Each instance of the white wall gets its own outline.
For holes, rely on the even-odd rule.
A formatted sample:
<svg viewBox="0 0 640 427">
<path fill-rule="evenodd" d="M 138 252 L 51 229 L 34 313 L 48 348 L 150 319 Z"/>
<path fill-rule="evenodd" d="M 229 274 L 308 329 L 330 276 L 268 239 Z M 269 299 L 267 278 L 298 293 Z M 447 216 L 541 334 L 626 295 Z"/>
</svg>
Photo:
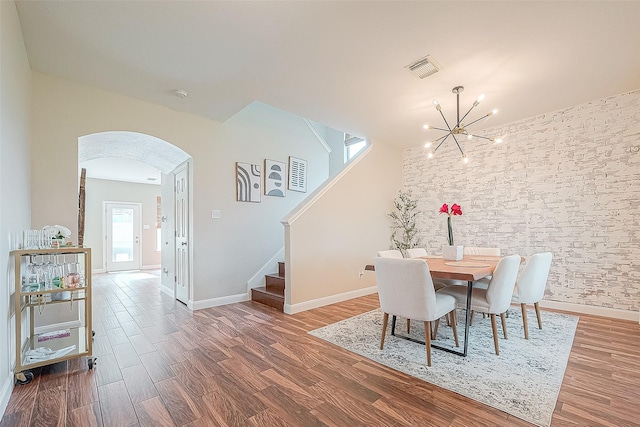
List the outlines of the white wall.
<svg viewBox="0 0 640 427">
<path fill-rule="evenodd" d="M 21 240 L 22 230 L 30 228 L 30 197 L 29 133 L 31 81 L 30 68 L 14 2 L 0 1 L 0 202 L 0 287 L 2 291 L 0 298 L 0 418 L 4 411 L 13 385 L 12 371 L 15 351 L 14 336 L 13 309 L 11 304 L 14 285 L 12 264 L 9 258 L 9 251 L 17 248 Z"/>
<path fill-rule="evenodd" d="M 263 196 L 261 204 L 236 202 L 235 163 L 239 161 L 263 165 L 265 158 L 287 162 L 288 155 L 308 160 L 308 186 L 310 192 L 328 177 L 328 155 L 301 117 L 255 102 L 224 123 L 220 123 L 113 93 L 77 84 L 51 76 L 33 72 L 33 95 L 32 220 L 35 227 L 47 224 L 76 224 L 78 181 L 75 165 L 77 161 L 77 140 L 79 136 L 110 130 L 124 130 L 144 133 L 157 137 L 177 146 L 193 157 L 193 254 L 194 298 L 205 305 L 216 302 L 216 298 L 246 295 L 247 282 L 284 244 L 284 232 L 279 220 L 309 194 L 288 191 L 286 198 Z M 222 218 L 213 220 L 211 216 L 211 209 L 221 209 Z M 50 164 L 61 165 L 56 174 L 50 174 Z"/>
<path fill-rule="evenodd" d="M 404 154 L 403 185 L 415 191 L 423 214 L 418 224 L 428 250 L 438 252 L 446 240 L 446 218 L 437 213 L 442 203 L 459 203 L 464 214 L 453 219 L 455 243 L 476 246 L 499 246 L 505 254 L 516 253 L 526 256 L 543 251 L 550 251 L 554 254 L 545 300 L 635 312 L 626 318 L 637 318 L 640 295 L 640 208 L 640 90 L 598 100 L 512 123 L 502 127 L 489 129 L 486 135 L 504 136 L 505 143 L 499 145 L 477 142 L 463 144 L 471 161 L 464 167 L 457 149 L 451 144 L 442 146 L 433 159 L 427 159 L 421 147 L 406 150 Z"/>
<path fill-rule="evenodd" d="M 367 271 L 360 277 L 359 273 L 367 264 L 371 264 L 378 250 L 389 248 L 390 223 L 387 215 L 393 208 L 393 199 L 401 186 L 401 149 L 374 144 L 331 182 L 317 190 L 310 199 L 313 203 L 300 206 L 283 220 L 288 222 L 287 233 L 286 259 L 287 265 L 285 311 L 292 313 L 375 292 L 375 276 Z"/>
<path fill-rule="evenodd" d="M 156 251 L 156 199 L 161 193 L 161 187 L 157 185 L 146 184 L 97 179 L 86 179 L 85 213 L 85 235 L 84 246 L 92 248 L 92 270 L 105 270 L 103 248 L 104 250 L 103 226 L 104 214 L 103 201 L 141 203 L 142 207 L 142 225 L 149 225 L 149 229 L 141 229 L 142 266 L 159 266 L 161 262 L 161 254 Z"/>
</svg>

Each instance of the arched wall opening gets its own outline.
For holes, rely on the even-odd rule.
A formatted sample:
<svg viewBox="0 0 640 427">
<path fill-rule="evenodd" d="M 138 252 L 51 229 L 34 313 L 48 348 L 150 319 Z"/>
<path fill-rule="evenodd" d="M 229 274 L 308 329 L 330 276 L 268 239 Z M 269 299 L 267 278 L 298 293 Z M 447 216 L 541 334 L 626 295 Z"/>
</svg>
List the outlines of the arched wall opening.
<svg viewBox="0 0 640 427">
<path fill-rule="evenodd" d="M 92 270 L 97 273 L 119 269 L 111 261 L 113 242 L 107 238 L 108 223 L 112 218 L 106 207 L 121 203 L 139 206 L 139 237 L 136 255 L 138 263 L 135 269 L 161 269 L 162 290 L 174 297 L 175 271 L 174 177 L 176 170 L 191 163 L 191 155 L 165 140 L 147 134 L 125 131 L 106 131 L 78 137 L 78 176 L 82 168 L 86 169 L 85 212 L 85 246 L 92 247 Z M 187 283 L 189 294 L 192 284 Z"/>
</svg>

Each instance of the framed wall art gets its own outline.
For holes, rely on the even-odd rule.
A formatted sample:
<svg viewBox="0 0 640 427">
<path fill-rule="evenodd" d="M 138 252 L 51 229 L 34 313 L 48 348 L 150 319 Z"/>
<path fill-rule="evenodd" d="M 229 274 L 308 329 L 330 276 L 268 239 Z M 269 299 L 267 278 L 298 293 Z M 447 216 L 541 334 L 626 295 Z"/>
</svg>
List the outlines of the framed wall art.
<svg viewBox="0 0 640 427">
<path fill-rule="evenodd" d="M 261 202 L 261 166 L 247 163 L 237 162 L 236 165 L 237 187 L 237 201 L 252 202 Z"/>
<path fill-rule="evenodd" d="M 286 181 L 287 175 L 285 163 L 267 159 L 265 159 L 265 195 L 271 196 L 286 197 Z"/>
<path fill-rule="evenodd" d="M 293 191 L 306 192 L 307 184 L 307 161 L 305 160 L 289 156 L 289 170 L 288 179 L 289 183 L 288 188 Z"/>
</svg>

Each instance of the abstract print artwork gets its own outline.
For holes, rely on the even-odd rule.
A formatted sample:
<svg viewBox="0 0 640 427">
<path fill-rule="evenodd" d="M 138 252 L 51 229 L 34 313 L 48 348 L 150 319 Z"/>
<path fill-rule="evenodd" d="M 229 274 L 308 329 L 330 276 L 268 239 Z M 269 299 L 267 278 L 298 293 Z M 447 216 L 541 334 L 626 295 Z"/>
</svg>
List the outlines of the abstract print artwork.
<svg viewBox="0 0 640 427">
<path fill-rule="evenodd" d="M 265 195 L 274 196 L 285 197 L 286 193 L 285 185 L 286 175 L 286 166 L 284 162 L 279 162 L 271 160 L 265 159 Z"/>
<path fill-rule="evenodd" d="M 302 192 L 306 192 L 307 168 L 307 161 L 293 157 L 289 157 L 289 190 L 297 191 Z"/>
<path fill-rule="evenodd" d="M 260 165 L 256 165 L 247 163 L 236 162 L 237 182 L 237 201 L 254 202 L 260 202 L 261 198 L 261 174 Z"/>
</svg>

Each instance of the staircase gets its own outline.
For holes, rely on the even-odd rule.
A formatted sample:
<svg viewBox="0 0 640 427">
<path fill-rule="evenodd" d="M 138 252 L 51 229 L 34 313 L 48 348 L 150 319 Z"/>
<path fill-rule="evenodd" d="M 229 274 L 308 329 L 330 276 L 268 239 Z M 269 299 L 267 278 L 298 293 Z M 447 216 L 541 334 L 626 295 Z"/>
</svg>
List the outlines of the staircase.
<svg viewBox="0 0 640 427">
<path fill-rule="evenodd" d="M 253 288 L 251 291 L 251 298 L 252 300 L 275 308 L 283 312 L 284 304 L 285 274 L 285 266 L 284 262 L 278 262 L 278 273 L 265 275 L 266 283 L 266 287 Z"/>
</svg>

